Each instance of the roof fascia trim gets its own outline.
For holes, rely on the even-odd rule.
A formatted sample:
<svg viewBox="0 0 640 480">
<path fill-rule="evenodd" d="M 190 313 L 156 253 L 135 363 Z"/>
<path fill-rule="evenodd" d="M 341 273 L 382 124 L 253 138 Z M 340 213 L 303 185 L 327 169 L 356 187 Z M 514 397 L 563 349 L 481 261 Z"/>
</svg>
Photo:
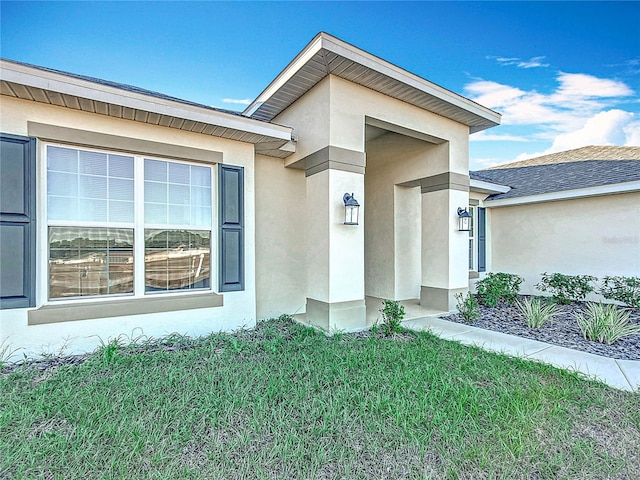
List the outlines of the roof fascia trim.
<svg viewBox="0 0 640 480">
<path fill-rule="evenodd" d="M 174 117 L 200 122 L 288 141 L 292 139 L 292 128 L 269 123 L 258 120 L 197 107 L 170 100 L 165 100 L 135 92 L 130 92 L 113 87 L 70 77 L 58 73 L 46 71 L 1 60 L 0 65 L 0 79 L 5 81 L 79 97 L 86 98 L 92 100 Z"/>
<path fill-rule="evenodd" d="M 470 190 L 482 193 L 497 194 L 503 194 L 509 192 L 511 189 L 511 187 L 503 185 L 471 178 L 470 181 Z"/>
<path fill-rule="evenodd" d="M 481 129 L 499 125 L 501 121 L 501 114 L 435 84 L 391 63 L 343 41 L 322 31 L 306 46 L 244 111 L 243 115 L 252 116 L 261 106 L 266 101 L 288 82 L 315 54 L 324 49 L 398 81 L 464 110 L 483 118 L 493 124 L 484 126 Z"/>
<path fill-rule="evenodd" d="M 245 116 L 249 117 L 255 113 L 262 105 L 265 101 L 271 97 L 287 83 L 312 57 L 322 49 L 322 39 L 323 33 L 319 33 L 278 75 L 258 96 L 242 113 Z"/>
<path fill-rule="evenodd" d="M 485 107 L 462 96 L 437 85 L 387 61 L 325 33 L 322 39 L 322 46 L 328 50 L 412 87 L 484 118 L 499 126 L 501 118 L 499 113 Z"/>
<path fill-rule="evenodd" d="M 552 192 L 543 194 L 533 195 L 504 199 L 492 200 L 488 199 L 484 201 L 485 207 L 500 207 L 529 204 L 571 199 L 608 195 L 612 194 L 629 193 L 640 191 L 640 181 L 629 182 L 613 184 L 563 191 Z"/>
</svg>

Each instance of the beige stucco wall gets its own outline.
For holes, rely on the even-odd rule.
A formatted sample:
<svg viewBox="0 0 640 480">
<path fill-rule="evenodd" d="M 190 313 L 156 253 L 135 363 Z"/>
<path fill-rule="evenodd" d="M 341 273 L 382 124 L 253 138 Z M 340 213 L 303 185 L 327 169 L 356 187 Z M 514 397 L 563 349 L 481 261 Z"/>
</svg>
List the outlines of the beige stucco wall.
<svg viewBox="0 0 640 480">
<path fill-rule="evenodd" d="M 491 261 L 490 270 L 516 273 L 525 277 L 526 282 L 522 289 L 523 293 L 535 293 L 534 287 L 543 272 L 558 272 L 571 275 L 586 274 L 601 278 L 606 275 L 640 276 L 640 193 L 626 193 L 579 199 L 575 199 L 518 206 L 489 208 L 488 213 L 489 221 Z"/>
<path fill-rule="evenodd" d="M 304 168 L 299 160 L 329 145 L 355 152 L 366 152 L 364 192 L 357 192 L 360 181 L 356 174 L 336 175 L 323 172 L 306 178 L 307 220 L 307 297 L 327 301 L 346 301 L 360 298 L 363 282 L 367 295 L 400 299 L 419 297 L 421 284 L 445 289 L 464 287 L 468 275 L 464 255 L 466 242 L 461 241 L 449 232 L 428 247 L 424 246 L 421 222 L 425 211 L 419 188 L 399 187 L 400 184 L 448 172 L 468 175 L 468 127 L 338 77 L 328 76 L 274 119 L 274 123 L 293 127 L 297 138 L 296 152 L 285 160 L 284 164 Z M 361 219 L 364 226 L 346 229 L 333 218 L 342 215 L 341 190 L 355 193 L 362 206 Z M 368 119 L 439 139 L 438 145 L 393 132 L 366 143 L 365 132 Z M 428 223 L 450 226 L 453 220 L 451 193 L 446 193 L 447 201 L 443 204 L 428 203 Z M 357 253 L 359 248 L 350 237 L 364 229 L 365 264 L 361 280 L 355 254 L 345 259 L 347 269 L 332 259 L 351 249 Z M 430 261 L 427 278 L 421 262 L 423 247 L 428 249 Z M 440 268 L 434 264 L 443 258 L 449 259 Z M 343 186 L 333 183 L 339 179 Z"/>
<path fill-rule="evenodd" d="M 292 314 L 303 312 L 305 308 L 307 277 L 306 269 L 307 235 L 306 194 L 304 170 L 289 168 L 284 168 L 282 159 L 263 156 L 257 156 L 256 161 L 256 242 L 256 274 L 257 318 L 271 318 L 285 313 Z"/>
<path fill-rule="evenodd" d="M 273 123 L 295 128 L 293 134 L 296 139 L 296 152 L 285 159 L 285 165 L 289 165 L 329 145 L 330 107 L 329 103 L 330 93 L 330 82 L 328 77 L 320 82 L 280 114 L 274 118 Z"/>
<path fill-rule="evenodd" d="M 403 187 L 396 184 L 442 172 L 442 168 L 446 168 L 448 148 L 447 144 L 436 145 L 394 133 L 389 133 L 366 142 L 367 164 L 365 178 L 365 193 L 367 200 L 367 213 L 365 217 L 365 272 L 366 294 L 374 297 L 400 300 L 419 297 L 421 277 L 421 230 L 422 212 L 420 187 Z M 420 175 L 410 179 L 411 174 Z"/>
<path fill-rule="evenodd" d="M 224 306 L 186 311 L 150 314 L 27 326 L 27 309 L 0 310 L 0 336 L 15 347 L 21 347 L 19 354 L 35 355 L 45 352 L 56 352 L 64 346 L 67 352 L 80 352 L 93 349 L 103 340 L 121 335 L 139 335 L 159 336 L 174 332 L 196 335 L 254 325 L 256 320 L 255 277 L 255 227 L 254 150 L 253 145 L 169 128 L 145 124 L 2 96 L 1 100 L 0 131 L 11 134 L 29 136 L 28 121 L 167 144 L 177 145 L 222 153 L 224 163 L 245 167 L 245 291 L 224 293 Z M 37 292 L 37 307 L 47 303 L 47 264 L 46 221 L 43 213 L 46 205 L 46 192 L 38 187 L 37 196 L 38 211 Z M 211 272 L 213 289 L 217 289 L 217 230 L 215 222 L 212 228 L 213 247 Z M 46 172 L 42 146 L 40 147 L 37 162 L 37 184 L 44 187 Z"/>
<path fill-rule="evenodd" d="M 449 152 L 444 163 L 438 165 L 442 170 L 433 169 L 434 174 L 450 171 L 468 175 L 468 152 L 469 132 L 468 127 L 443 117 L 340 78 L 331 76 L 331 123 L 330 138 L 333 145 L 360 151 L 364 151 L 365 138 L 364 133 L 365 117 L 369 117 L 408 129 L 427 134 L 447 141 Z M 411 176 L 418 173 L 413 167 L 407 174 Z"/>
</svg>

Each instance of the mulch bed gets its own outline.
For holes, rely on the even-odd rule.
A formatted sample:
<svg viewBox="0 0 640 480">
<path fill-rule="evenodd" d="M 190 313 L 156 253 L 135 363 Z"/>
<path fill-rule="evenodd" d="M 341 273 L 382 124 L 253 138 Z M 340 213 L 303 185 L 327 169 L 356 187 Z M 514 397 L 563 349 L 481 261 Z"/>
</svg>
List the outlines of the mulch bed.
<svg viewBox="0 0 640 480">
<path fill-rule="evenodd" d="M 524 318 L 515 306 L 504 303 L 492 308 L 484 306 L 480 307 L 481 313 L 480 318 L 473 322 L 467 322 L 458 314 L 440 317 L 446 320 L 527 338 L 615 359 L 630 360 L 640 360 L 640 334 L 625 337 L 610 345 L 584 339 L 574 316 L 586 308 L 585 302 L 577 302 L 570 305 L 559 305 L 560 314 L 555 317 L 553 321 L 544 325 L 538 329 L 528 327 Z M 630 319 L 633 323 L 640 324 L 640 310 L 633 310 Z"/>
</svg>

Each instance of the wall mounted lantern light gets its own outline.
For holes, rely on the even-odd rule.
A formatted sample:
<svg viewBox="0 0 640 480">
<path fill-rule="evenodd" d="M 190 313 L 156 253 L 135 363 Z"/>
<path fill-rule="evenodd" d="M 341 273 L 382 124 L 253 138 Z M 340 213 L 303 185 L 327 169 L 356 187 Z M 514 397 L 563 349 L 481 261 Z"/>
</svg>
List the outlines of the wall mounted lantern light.
<svg viewBox="0 0 640 480">
<path fill-rule="evenodd" d="M 467 209 L 459 207 L 457 210 L 458 218 L 458 231 L 462 232 L 471 230 L 471 216 Z"/>
<path fill-rule="evenodd" d="M 360 205 L 359 204 L 352 194 L 345 193 L 343 197 L 344 204 L 345 208 L 345 218 L 344 225 L 358 225 L 359 209 Z"/>
</svg>

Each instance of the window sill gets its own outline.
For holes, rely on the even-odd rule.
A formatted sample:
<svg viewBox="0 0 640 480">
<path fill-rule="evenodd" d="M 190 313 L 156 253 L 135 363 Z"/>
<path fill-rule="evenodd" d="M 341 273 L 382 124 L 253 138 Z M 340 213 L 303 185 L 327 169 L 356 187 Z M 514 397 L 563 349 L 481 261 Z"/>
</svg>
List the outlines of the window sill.
<svg viewBox="0 0 640 480">
<path fill-rule="evenodd" d="M 469 279 L 476 279 L 480 277 L 479 272 L 470 270 L 469 273 Z"/>
<path fill-rule="evenodd" d="M 198 294 L 182 295 L 153 296 L 142 298 L 132 298 L 93 302 L 79 302 L 75 304 L 53 305 L 46 305 L 28 312 L 28 325 L 36 325 L 83 320 L 168 312 L 206 308 L 219 307 L 223 306 L 223 295 L 212 292 Z"/>
</svg>

